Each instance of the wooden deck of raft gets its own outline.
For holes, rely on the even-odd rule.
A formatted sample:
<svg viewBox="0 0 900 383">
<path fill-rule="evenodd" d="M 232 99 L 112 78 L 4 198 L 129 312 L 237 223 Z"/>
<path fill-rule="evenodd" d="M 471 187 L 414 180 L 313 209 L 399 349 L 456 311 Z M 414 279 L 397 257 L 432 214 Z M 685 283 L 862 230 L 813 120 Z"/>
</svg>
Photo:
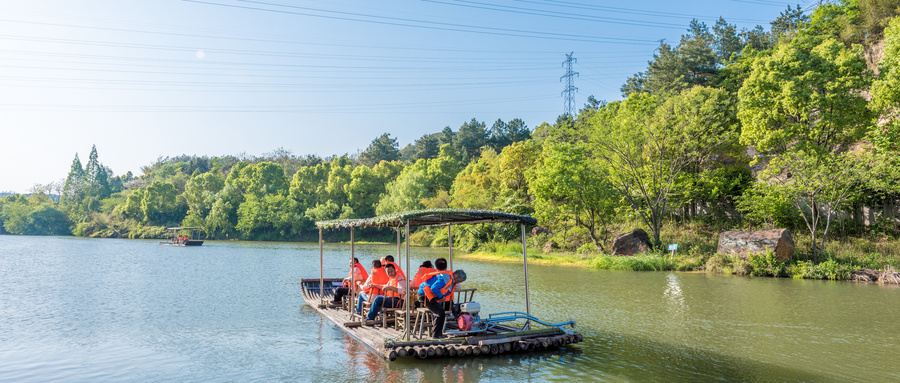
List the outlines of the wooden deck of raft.
<svg viewBox="0 0 900 383">
<path fill-rule="evenodd" d="M 322 303 L 318 290 L 319 279 L 303 279 L 301 282 L 306 303 L 355 339 L 365 345 L 371 350 L 390 361 L 405 357 L 426 358 L 442 358 L 499 354 L 510 352 L 526 352 L 536 350 L 551 349 L 582 341 L 583 337 L 579 334 L 572 332 L 568 333 L 556 327 L 528 330 L 520 330 L 512 327 L 498 326 L 493 331 L 452 338 L 434 339 L 426 338 L 401 341 L 403 331 L 395 330 L 392 326 L 382 327 L 380 320 L 376 326 L 364 326 L 356 319 L 351 320 L 350 314 L 346 310 Z M 326 279 L 325 299 L 330 300 L 331 294 L 328 285 L 341 279 Z M 457 329 L 455 323 L 447 321 L 447 330 Z"/>
</svg>

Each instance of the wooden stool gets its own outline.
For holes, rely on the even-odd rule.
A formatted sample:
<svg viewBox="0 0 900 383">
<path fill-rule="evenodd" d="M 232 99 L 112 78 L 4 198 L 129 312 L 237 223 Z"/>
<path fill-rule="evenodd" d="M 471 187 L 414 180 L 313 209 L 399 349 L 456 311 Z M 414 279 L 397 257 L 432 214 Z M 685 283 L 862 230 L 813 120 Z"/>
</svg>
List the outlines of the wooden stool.
<svg viewBox="0 0 900 383">
<path fill-rule="evenodd" d="M 434 323 L 434 315 L 431 311 L 426 308 L 419 308 L 415 310 L 416 314 L 414 324 L 412 328 L 416 333 L 418 338 L 420 339 L 426 334 L 430 335 L 430 329 Z"/>
</svg>

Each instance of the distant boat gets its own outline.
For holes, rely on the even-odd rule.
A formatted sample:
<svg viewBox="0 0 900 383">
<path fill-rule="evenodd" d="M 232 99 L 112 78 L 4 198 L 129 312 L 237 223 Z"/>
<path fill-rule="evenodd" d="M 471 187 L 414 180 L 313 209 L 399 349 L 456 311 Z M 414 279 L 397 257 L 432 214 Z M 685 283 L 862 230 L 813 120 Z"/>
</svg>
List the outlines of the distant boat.
<svg viewBox="0 0 900 383">
<path fill-rule="evenodd" d="M 184 246 L 201 246 L 204 241 L 191 239 L 197 231 L 201 230 L 201 228 L 189 227 L 175 227 L 171 228 L 167 228 L 169 240 L 163 242 L 159 242 L 159 245 Z"/>
</svg>

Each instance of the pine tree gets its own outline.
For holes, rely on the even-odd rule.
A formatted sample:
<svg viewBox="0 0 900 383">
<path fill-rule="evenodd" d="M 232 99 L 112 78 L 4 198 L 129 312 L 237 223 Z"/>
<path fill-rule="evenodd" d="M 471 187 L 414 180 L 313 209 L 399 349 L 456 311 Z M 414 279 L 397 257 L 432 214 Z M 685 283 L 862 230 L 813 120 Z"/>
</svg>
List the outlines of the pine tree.
<svg viewBox="0 0 900 383">
<path fill-rule="evenodd" d="M 61 200 L 64 204 L 75 204 L 80 203 L 84 196 L 84 183 L 85 173 L 77 153 L 76 153 L 62 191 Z"/>
</svg>

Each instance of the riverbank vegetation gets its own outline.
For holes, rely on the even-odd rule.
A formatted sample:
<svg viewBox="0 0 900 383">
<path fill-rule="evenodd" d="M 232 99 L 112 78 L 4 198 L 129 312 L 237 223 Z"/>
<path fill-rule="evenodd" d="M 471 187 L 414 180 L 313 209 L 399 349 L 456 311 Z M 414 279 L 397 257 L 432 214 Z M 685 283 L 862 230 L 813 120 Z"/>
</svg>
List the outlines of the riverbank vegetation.
<svg viewBox="0 0 900 383">
<path fill-rule="evenodd" d="M 695 19 L 677 44 L 661 42 L 646 70 L 629 78 L 622 87 L 622 101 L 605 102 L 591 97 L 579 112 L 530 128 L 520 119 L 487 123 L 475 119 L 423 136 L 402 148 L 388 132 L 375 138 L 363 152 L 327 157 L 299 156 L 282 149 L 261 156 L 181 157 L 161 158 L 140 170 L 143 174 L 114 175 L 93 148 L 84 167 L 76 153 L 66 180 L 35 187 L 31 194 L 0 197 L 0 233 L 100 237 L 157 238 L 166 226 L 198 226 L 207 238 L 224 239 L 300 241 L 317 239 L 314 221 L 359 217 L 426 208 L 476 208 L 534 215 L 540 223 L 529 235 L 533 257 L 556 263 L 588 264 L 592 267 L 636 270 L 702 270 L 744 274 L 844 277 L 846 269 L 900 267 L 900 212 L 893 206 L 900 196 L 900 121 L 897 117 L 900 94 L 900 0 L 845 0 L 820 4 L 810 13 L 789 7 L 766 30 L 762 27 L 740 30 L 722 18 L 711 28 Z M 790 228 L 798 245 L 793 261 L 781 265 L 759 257 L 743 261 L 715 254 L 718 232 L 764 228 Z M 518 246 L 519 227 L 488 225 L 462 228 L 452 238 L 457 249 L 501 252 L 507 246 Z M 646 256 L 609 257 L 613 236 L 638 227 L 649 232 L 654 249 Z M 446 230 L 421 229 L 410 238 L 416 245 L 447 246 Z M 359 239 L 392 241 L 394 233 L 386 228 L 356 232 Z M 667 243 L 681 244 L 673 260 L 661 248 Z M 335 231 L 330 240 L 345 240 L 349 234 Z"/>
</svg>

